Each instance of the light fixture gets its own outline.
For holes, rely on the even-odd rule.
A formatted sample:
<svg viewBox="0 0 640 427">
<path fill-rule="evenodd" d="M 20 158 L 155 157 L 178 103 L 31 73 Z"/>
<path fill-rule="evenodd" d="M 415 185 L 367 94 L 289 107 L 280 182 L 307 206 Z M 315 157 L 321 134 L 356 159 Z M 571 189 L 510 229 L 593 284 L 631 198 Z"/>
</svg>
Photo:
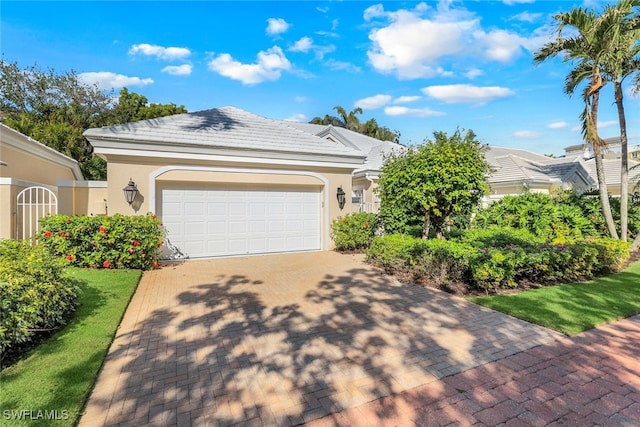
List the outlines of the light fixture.
<svg viewBox="0 0 640 427">
<path fill-rule="evenodd" d="M 125 198 L 129 205 L 131 205 L 136 197 L 137 193 L 138 193 L 138 189 L 134 181 L 130 178 L 128 185 L 122 189 L 124 190 Z"/>
<path fill-rule="evenodd" d="M 346 194 L 342 188 L 342 186 L 339 186 L 337 190 L 337 195 L 338 205 L 341 210 L 342 210 L 345 204 L 346 198 Z"/>
</svg>

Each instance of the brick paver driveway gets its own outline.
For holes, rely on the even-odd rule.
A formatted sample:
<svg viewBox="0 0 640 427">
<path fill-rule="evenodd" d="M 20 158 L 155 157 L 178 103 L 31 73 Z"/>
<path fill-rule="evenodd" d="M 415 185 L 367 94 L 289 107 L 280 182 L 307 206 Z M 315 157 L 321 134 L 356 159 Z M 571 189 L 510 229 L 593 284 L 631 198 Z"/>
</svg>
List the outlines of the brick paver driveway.
<svg viewBox="0 0 640 427">
<path fill-rule="evenodd" d="M 118 424 L 129 425 L 296 425 L 418 387 L 466 370 L 559 339 L 560 335 L 439 292 L 412 285 L 401 285 L 362 262 L 362 257 L 331 252 L 308 253 L 194 261 L 168 265 L 145 274 L 123 320 L 80 424 L 90 426 Z"/>
</svg>

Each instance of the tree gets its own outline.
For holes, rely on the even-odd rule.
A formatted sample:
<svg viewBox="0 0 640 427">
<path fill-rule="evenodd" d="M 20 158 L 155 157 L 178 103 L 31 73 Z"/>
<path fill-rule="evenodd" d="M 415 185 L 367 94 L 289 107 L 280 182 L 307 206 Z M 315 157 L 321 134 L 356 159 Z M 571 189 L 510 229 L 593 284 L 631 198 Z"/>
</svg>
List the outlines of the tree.
<svg viewBox="0 0 640 427">
<path fill-rule="evenodd" d="M 443 237 L 446 226 L 452 216 L 471 213 L 478 205 L 488 188 L 488 180 L 489 166 L 485 159 L 481 145 L 472 130 L 464 132 L 458 129 L 450 137 L 444 132 L 434 132 L 434 141 L 425 140 L 425 144 L 411 148 L 403 153 L 393 154 L 385 160 L 379 179 L 379 193 L 381 201 L 380 213 L 386 232 L 410 232 L 419 217 L 422 221 L 421 234 L 424 239 L 428 237 L 432 226 L 439 238 Z"/>
<path fill-rule="evenodd" d="M 83 132 L 89 128 L 122 123 L 186 112 L 185 107 L 172 104 L 149 104 L 146 97 L 122 89 L 118 102 L 114 104 L 112 93 L 100 90 L 95 86 L 84 84 L 74 70 L 60 74 L 51 69 L 44 71 L 35 66 L 22 69 L 15 63 L 0 60 L 0 119 L 8 126 L 78 161 L 85 178 L 101 180 L 106 178 L 106 163 L 100 158 L 94 155 L 92 148 L 83 136 Z"/>
<path fill-rule="evenodd" d="M 363 124 L 356 115 L 364 113 L 362 108 L 358 107 L 348 113 L 342 106 L 335 106 L 334 109 L 340 117 L 326 114 L 323 118 L 319 117 L 315 117 L 309 122 L 314 124 L 329 125 L 345 128 L 383 141 L 390 141 L 399 143 L 400 133 L 397 131 L 392 131 L 386 127 L 378 125 L 377 121 L 372 118 Z"/>
<path fill-rule="evenodd" d="M 557 39 L 547 43 L 534 54 L 534 62 L 539 63 L 564 53 L 563 62 L 578 63 L 565 79 L 565 91 L 570 97 L 581 83 L 588 82 L 582 94 L 585 107 L 581 115 L 583 134 L 585 141 L 593 146 L 602 212 L 605 218 L 609 232 L 612 238 L 618 238 L 617 231 L 613 220 L 606 183 L 602 158 L 602 150 L 605 145 L 604 140 L 599 136 L 597 128 L 597 120 L 600 92 L 605 83 L 602 76 L 602 66 L 601 61 L 610 47 L 607 39 L 609 30 L 601 15 L 597 15 L 594 11 L 582 8 L 577 8 L 567 13 L 560 13 L 553 17 L 557 24 Z M 568 32 L 565 27 L 570 27 Z"/>
<path fill-rule="evenodd" d="M 617 108 L 620 131 L 621 155 L 621 191 L 620 216 L 621 238 L 626 241 L 628 237 L 628 174 L 629 170 L 628 161 L 628 143 L 626 121 L 623 98 L 623 89 L 622 84 L 625 78 L 640 70 L 640 42 L 640 26 L 636 29 L 636 22 L 639 16 L 633 14 L 634 7 L 640 6 L 640 0 L 623 0 L 614 6 L 608 5 L 603 13 L 603 25 L 607 30 L 606 40 L 609 46 L 602 59 L 602 66 L 606 80 L 613 81 L 615 102 Z"/>
</svg>

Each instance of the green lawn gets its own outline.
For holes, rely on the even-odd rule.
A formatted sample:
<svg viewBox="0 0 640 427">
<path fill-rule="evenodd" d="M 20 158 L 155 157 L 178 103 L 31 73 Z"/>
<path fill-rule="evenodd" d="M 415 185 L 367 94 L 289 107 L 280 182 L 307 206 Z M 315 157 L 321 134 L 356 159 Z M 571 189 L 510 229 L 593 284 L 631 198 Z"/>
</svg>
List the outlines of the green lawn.
<svg viewBox="0 0 640 427">
<path fill-rule="evenodd" d="M 529 290 L 517 294 L 470 298 L 471 301 L 524 320 L 554 329 L 568 335 L 574 335 L 597 326 L 640 313 L 640 262 L 636 262 L 622 272 L 583 283 L 576 283 Z"/>
<path fill-rule="evenodd" d="M 136 288 L 141 276 L 141 271 L 111 270 L 87 270 L 73 268 L 70 273 L 82 282 L 78 308 L 72 321 L 63 329 L 35 348 L 24 358 L 0 372 L 0 426 L 39 425 L 71 426 L 75 425 L 94 382 L 126 308 Z M 69 419 L 56 421 L 42 419 L 33 421 L 39 415 L 45 417 L 44 411 L 57 411 L 57 417 Z M 11 410 L 32 412 L 24 420 L 9 419 Z"/>
</svg>

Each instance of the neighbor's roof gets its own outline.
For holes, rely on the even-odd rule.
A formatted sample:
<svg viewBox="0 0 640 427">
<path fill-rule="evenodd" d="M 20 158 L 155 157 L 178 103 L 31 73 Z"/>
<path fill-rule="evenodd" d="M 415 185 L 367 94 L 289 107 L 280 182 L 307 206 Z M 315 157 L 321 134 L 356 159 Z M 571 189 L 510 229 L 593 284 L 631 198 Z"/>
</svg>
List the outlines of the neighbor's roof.
<svg viewBox="0 0 640 427">
<path fill-rule="evenodd" d="M 292 126 L 287 122 L 268 119 L 234 107 L 227 106 L 218 108 L 99 128 L 89 129 L 84 134 L 96 149 L 97 153 L 105 154 L 111 150 L 119 148 L 131 150 L 163 151 L 195 154 L 228 152 L 237 155 L 285 158 L 289 156 L 312 158 L 327 157 L 357 164 L 362 164 L 364 156 L 361 152 L 338 142 L 323 139 Z"/>
<path fill-rule="evenodd" d="M 553 158 L 524 150 L 489 146 L 485 150 L 485 156 L 493 171 L 489 179 L 490 183 L 522 182 L 526 181 L 549 182 L 564 182 L 573 172 L 578 172 L 588 181 L 589 175 L 580 157 L 568 158 Z"/>
<path fill-rule="evenodd" d="M 605 177 L 607 185 L 619 186 L 621 182 L 621 163 L 620 159 L 603 159 L 603 164 L 605 173 Z M 636 179 L 640 178 L 640 162 L 630 160 L 628 161 L 629 171 L 629 181 L 632 182 Z M 597 183 L 597 176 L 595 162 L 594 158 L 584 161 L 586 169 L 595 182 Z M 635 169 L 631 168 L 635 167 Z"/>
</svg>

